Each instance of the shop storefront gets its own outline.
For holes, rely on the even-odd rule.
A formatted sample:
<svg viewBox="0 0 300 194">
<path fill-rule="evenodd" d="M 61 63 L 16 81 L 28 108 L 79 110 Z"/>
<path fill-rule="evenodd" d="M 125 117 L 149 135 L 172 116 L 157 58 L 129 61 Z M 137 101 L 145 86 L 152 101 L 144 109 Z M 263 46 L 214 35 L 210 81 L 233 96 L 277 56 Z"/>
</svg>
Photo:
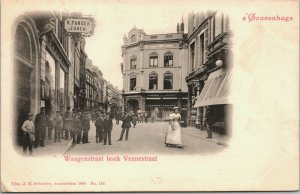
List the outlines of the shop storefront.
<svg viewBox="0 0 300 194">
<path fill-rule="evenodd" d="M 231 89 L 232 71 L 227 71 L 222 68 L 211 73 L 206 81 L 201 93 L 197 96 L 194 108 L 200 108 L 203 110 L 201 118 L 201 122 L 204 124 L 206 120 L 206 110 L 208 106 L 213 113 L 213 118 L 214 122 L 213 126 L 215 131 L 222 134 L 226 134 L 230 133 L 231 116 L 232 108 L 231 97 L 230 99 Z"/>
</svg>

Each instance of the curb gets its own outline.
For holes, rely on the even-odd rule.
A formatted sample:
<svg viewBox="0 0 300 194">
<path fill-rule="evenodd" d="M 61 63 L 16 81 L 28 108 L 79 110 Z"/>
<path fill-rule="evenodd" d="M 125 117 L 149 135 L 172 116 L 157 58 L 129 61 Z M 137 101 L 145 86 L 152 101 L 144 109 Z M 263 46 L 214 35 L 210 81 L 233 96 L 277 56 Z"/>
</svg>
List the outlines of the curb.
<svg viewBox="0 0 300 194">
<path fill-rule="evenodd" d="M 62 156 L 68 151 L 72 148 L 73 142 L 72 144 L 73 141 L 74 140 L 70 139 L 67 144 L 67 146 L 65 150 L 59 155 Z"/>
<path fill-rule="evenodd" d="M 185 131 L 184 133 L 185 133 L 191 136 L 197 137 L 201 139 L 212 141 L 217 144 L 220 145 L 227 147 L 230 145 L 226 142 L 215 139 L 212 138 L 212 139 L 205 138 L 201 136 L 195 134 L 191 134 L 191 133 Z"/>
</svg>

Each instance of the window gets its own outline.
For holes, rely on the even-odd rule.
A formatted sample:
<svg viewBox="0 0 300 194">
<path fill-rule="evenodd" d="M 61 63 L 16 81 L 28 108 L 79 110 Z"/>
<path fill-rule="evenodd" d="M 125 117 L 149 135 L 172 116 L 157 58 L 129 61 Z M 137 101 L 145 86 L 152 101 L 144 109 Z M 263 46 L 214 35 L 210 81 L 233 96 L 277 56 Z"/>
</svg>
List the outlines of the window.
<svg viewBox="0 0 300 194">
<path fill-rule="evenodd" d="M 201 64 L 203 65 L 205 61 L 204 56 L 205 58 L 204 51 L 205 53 L 204 42 L 204 33 L 200 35 L 200 46 L 201 52 L 200 50 L 201 54 L 200 52 L 201 56 Z"/>
<path fill-rule="evenodd" d="M 168 72 L 164 74 L 164 89 L 172 89 L 173 81 L 173 77 L 172 73 Z"/>
<path fill-rule="evenodd" d="M 132 58 L 130 61 L 130 69 L 136 69 L 136 58 Z"/>
<path fill-rule="evenodd" d="M 195 42 L 191 44 L 190 47 L 190 54 L 191 52 L 190 58 L 190 62 L 192 69 L 193 72 L 195 69 Z"/>
<path fill-rule="evenodd" d="M 149 66 L 152 67 L 157 67 L 158 65 L 158 57 L 157 53 L 151 53 L 150 56 L 150 61 Z"/>
<path fill-rule="evenodd" d="M 169 67 L 173 66 L 173 54 L 171 53 L 166 53 L 164 56 L 164 65 L 165 67 Z"/>
<path fill-rule="evenodd" d="M 136 41 L 136 35 L 132 35 L 131 38 L 131 43 L 137 42 Z"/>
<path fill-rule="evenodd" d="M 136 89 L 136 76 L 131 76 L 130 79 L 130 91 L 135 91 Z"/>
<path fill-rule="evenodd" d="M 157 90 L 158 75 L 154 72 L 152 72 L 149 76 L 149 90 Z"/>
<path fill-rule="evenodd" d="M 211 39 L 214 40 L 215 38 L 216 37 L 220 34 L 224 32 L 224 24 L 225 26 L 223 19 L 223 14 L 220 12 L 218 12 L 212 17 L 211 22 L 212 29 L 211 32 Z"/>
</svg>

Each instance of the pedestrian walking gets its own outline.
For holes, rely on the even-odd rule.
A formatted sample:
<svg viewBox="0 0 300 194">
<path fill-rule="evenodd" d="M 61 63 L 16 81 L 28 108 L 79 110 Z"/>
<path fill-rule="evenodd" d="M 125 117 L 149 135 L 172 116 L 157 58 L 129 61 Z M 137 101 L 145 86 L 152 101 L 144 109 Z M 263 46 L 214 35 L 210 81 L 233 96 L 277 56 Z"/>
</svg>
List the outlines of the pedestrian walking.
<svg viewBox="0 0 300 194">
<path fill-rule="evenodd" d="M 106 114 L 104 121 L 104 144 L 105 146 L 108 140 L 108 144 L 111 145 L 112 145 L 111 140 L 111 133 L 113 125 L 112 120 L 112 116 L 108 114 Z"/>
<path fill-rule="evenodd" d="M 88 114 L 89 113 L 84 113 L 83 119 L 82 121 L 82 125 L 83 133 L 82 142 L 83 144 L 87 143 L 91 143 L 88 140 L 88 133 L 90 129 L 90 118 Z"/>
<path fill-rule="evenodd" d="M 132 111 L 131 113 L 132 119 L 133 128 L 135 128 L 137 122 L 137 118 L 136 113 L 135 115 Z"/>
<path fill-rule="evenodd" d="M 35 141 L 34 146 L 35 148 L 39 146 L 44 147 L 45 147 L 44 142 L 46 134 L 46 130 L 48 123 L 48 119 L 45 113 L 45 108 L 43 107 L 41 107 L 41 112 L 36 115 L 35 122 L 36 131 L 35 132 Z"/>
<path fill-rule="evenodd" d="M 69 138 L 70 132 L 72 124 L 72 113 L 70 109 L 70 105 L 69 107 L 68 105 L 67 110 L 64 115 L 64 136 L 65 140 L 68 140 Z"/>
<path fill-rule="evenodd" d="M 214 117 L 213 108 L 208 106 L 207 105 L 206 112 L 206 116 L 205 127 L 207 131 L 207 138 L 211 139 L 212 137 L 212 126 L 214 123 Z"/>
<path fill-rule="evenodd" d="M 181 130 L 179 122 L 181 118 L 181 115 L 179 114 L 178 107 L 174 107 L 173 110 L 173 114 L 172 112 L 169 116 L 169 125 L 167 133 L 165 140 L 165 143 L 167 147 L 170 146 L 179 148 L 183 148 L 181 138 Z"/>
<path fill-rule="evenodd" d="M 54 136 L 54 142 L 61 142 L 60 138 L 61 138 L 63 126 L 63 120 L 61 114 L 60 116 L 60 111 L 56 111 L 56 115 L 54 119 L 54 127 L 55 131 Z"/>
<path fill-rule="evenodd" d="M 96 132 L 96 143 L 100 143 L 104 138 L 104 122 L 102 114 L 99 114 L 98 117 L 95 122 Z"/>
<path fill-rule="evenodd" d="M 33 114 L 29 113 L 28 115 L 28 119 L 24 122 L 21 129 L 22 129 L 23 135 L 22 133 L 23 139 L 23 153 L 25 154 L 27 151 L 27 147 L 28 149 L 30 154 L 32 154 L 32 150 L 34 138 L 34 127 L 33 118 Z"/>
<path fill-rule="evenodd" d="M 132 118 L 130 114 L 129 113 L 125 113 L 125 118 L 124 116 L 122 124 L 121 128 L 122 126 L 122 131 L 120 135 L 120 139 L 119 137 L 118 141 L 122 141 L 124 133 L 125 131 L 126 133 L 126 141 L 128 140 L 129 130 L 131 126 Z"/>
<path fill-rule="evenodd" d="M 120 112 L 117 112 L 115 117 L 116 121 L 116 125 L 119 125 L 120 116 Z"/>
</svg>

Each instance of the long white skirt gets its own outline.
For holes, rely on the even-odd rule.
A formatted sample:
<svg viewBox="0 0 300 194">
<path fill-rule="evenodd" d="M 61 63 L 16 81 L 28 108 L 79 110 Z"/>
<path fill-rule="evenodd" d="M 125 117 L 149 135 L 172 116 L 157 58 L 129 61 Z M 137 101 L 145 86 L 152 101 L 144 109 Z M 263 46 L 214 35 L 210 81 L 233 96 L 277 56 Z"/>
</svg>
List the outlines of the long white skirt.
<svg viewBox="0 0 300 194">
<path fill-rule="evenodd" d="M 181 137 L 181 131 L 180 124 L 177 122 L 173 122 L 173 124 L 169 124 L 169 126 L 166 137 L 166 142 L 164 143 L 169 144 L 176 145 L 180 145 L 182 144 Z M 173 125 L 173 129 L 172 130 L 172 125 Z"/>
</svg>

